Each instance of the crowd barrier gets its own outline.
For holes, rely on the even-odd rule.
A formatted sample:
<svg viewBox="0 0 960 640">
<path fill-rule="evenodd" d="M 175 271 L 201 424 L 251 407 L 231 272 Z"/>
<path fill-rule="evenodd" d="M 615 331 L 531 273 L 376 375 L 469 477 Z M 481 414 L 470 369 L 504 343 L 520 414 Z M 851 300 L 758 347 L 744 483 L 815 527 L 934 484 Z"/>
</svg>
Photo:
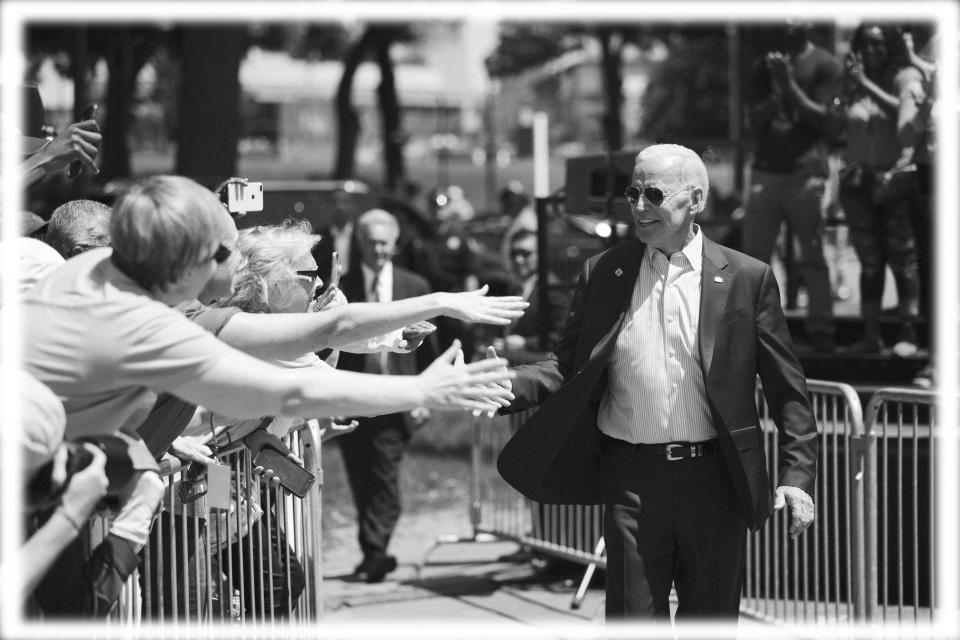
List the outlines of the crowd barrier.
<svg viewBox="0 0 960 640">
<path fill-rule="evenodd" d="M 140 566 L 125 584 L 117 607 L 109 618 L 109 624 L 134 626 L 150 622 L 162 629 L 186 625 L 234 624 L 238 626 L 312 622 L 322 616 L 321 516 L 322 478 L 318 425 L 313 420 L 288 435 L 284 441 L 318 480 L 303 499 L 287 494 L 282 488 L 269 486 L 254 474 L 248 449 L 242 448 L 223 451 L 219 459 L 231 470 L 231 504 L 229 510 L 209 507 L 206 496 L 185 504 L 177 494 L 184 472 L 178 460 L 161 464 L 161 476 L 167 489 L 148 544 L 143 549 Z M 95 517 L 89 526 L 90 546 L 98 545 L 110 521 Z"/>
<path fill-rule="evenodd" d="M 820 435 L 815 523 L 797 540 L 788 536 L 789 520 L 786 510 L 777 512 L 760 531 L 748 535 L 745 583 L 740 609 L 748 616 L 774 623 L 866 622 L 932 620 L 936 574 L 931 552 L 935 548 L 933 440 L 936 396 L 933 392 L 902 389 L 881 389 L 872 396 L 865 418 L 857 391 L 846 384 L 809 379 L 808 388 Z M 601 506 L 543 505 L 524 498 L 501 479 L 496 470 L 496 458 L 505 443 L 529 415 L 529 411 L 511 415 L 476 419 L 472 455 L 471 520 L 475 538 L 513 539 L 538 552 L 586 565 L 585 577 L 570 606 L 577 608 L 594 568 L 605 568 Z M 758 384 L 757 399 L 770 470 L 778 469 L 778 434 Z"/>
<path fill-rule="evenodd" d="M 864 414 L 857 394 L 849 385 L 810 379 L 808 387 L 820 434 L 815 522 L 801 538 L 789 538 L 787 512 L 777 512 L 760 531 L 748 535 L 745 584 L 740 609 L 749 616 L 769 622 L 810 623 L 859 621 L 874 622 L 932 622 L 936 605 L 935 467 L 936 393 L 927 391 L 891 388 L 875 391 Z M 110 623 L 133 626 L 148 622 L 164 625 L 231 623 L 236 625 L 316 621 L 322 614 L 320 437 L 315 423 L 289 434 L 287 442 L 319 480 L 303 500 L 288 496 L 282 489 L 266 487 L 253 473 L 246 449 L 229 452 L 222 457 L 232 470 L 235 498 L 230 511 L 209 508 L 204 498 L 184 506 L 176 496 L 182 470 L 177 463 L 163 470 L 167 493 L 138 572 L 129 579 Z M 586 576 L 571 605 L 578 606 L 594 568 L 605 568 L 602 506 L 544 505 L 526 499 L 505 483 L 496 471 L 496 459 L 503 446 L 529 414 L 476 419 L 472 433 L 471 521 L 475 539 L 512 539 L 544 554 L 587 566 Z M 757 399 L 770 470 L 778 468 L 778 435 L 759 386 Z M 90 545 L 97 544 L 109 522 L 95 519 L 90 526 Z"/>
<path fill-rule="evenodd" d="M 932 622 L 936 605 L 936 564 L 934 557 L 936 546 L 936 452 L 938 448 L 936 414 L 937 394 L 930 391 L 884 387 L 873 394 L 866 408 L 867 434 L 866 475 L 871 479 L 866 508 L 866 541 L 868 562 L 866 566 L 867 602 L 867 619 L 872 622 Z M 956 446 L 948 441 L 946 446 Z"/>
</svg>

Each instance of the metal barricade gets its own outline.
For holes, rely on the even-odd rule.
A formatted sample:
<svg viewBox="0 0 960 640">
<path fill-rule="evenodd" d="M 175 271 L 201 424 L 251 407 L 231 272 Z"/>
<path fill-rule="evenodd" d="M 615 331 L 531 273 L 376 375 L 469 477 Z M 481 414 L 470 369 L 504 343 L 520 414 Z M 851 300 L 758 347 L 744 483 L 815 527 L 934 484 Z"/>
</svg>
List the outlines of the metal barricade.
<svg viewBox="0 0 960 640">
<path fill-rule="evenodd" d="M 605 557 L 596 550 L 602 537 L 602 506 L 560 505 L 544 505 L 524 498 L 502 479 L 496 469 L 496 459 L 506 442 L 531 412 L 520 412 L 515 414 L 488 419 L 478 419 L 474 431 L 472 472 L 473 476 L 471 520 L 475 535 L 491 534 L 500 538 L 515 540 L 545 554 L 588 565 L 594 563 L 605 569 Z"/>
<path fill-rule="evenodd" d="M 760 531 L 748 535 L 745 580 L 741 612 L 768 622 L 819 624 L 853 622 L 932 622 L 936 605 L 935 527 L 935 392 L 909 389 L 881 388 L 870 398 L 865 419 L 857 393 L 850 385 L 810 379 L 807 384 L 819 434 L 818 480 L 815 491 L 815 521 L 799 539 L 789 537 L 789 510 L 777 511 Z M 602 540 L 602 506 L 540 505 L 522 497 L 499 477 L 495 463 L 498 453 L 530 412 L 492 419 L 478 419 L 474 433 L 471 519 L 475 533 L 515 540 L 543 553 L 605 568 Z M 771 477 L 775 477 L 779 462 L 779 435 L 758 384 L 757 399 Z"/>
<path fill-rule="evenodd" d="M 884 388 L 875 392 L 868 403 L 866 413 L 867 435 L 867 472 L 872 490 L 868 493 L 866 509 L 867 553 L 866 579 L 868 604 L 866 619 L 871 622 L 932 622 L 936 605 L 936 563 L 934 559 L 936 544 L 936 393 L 931 391 L 894 388 Z"/>
<path fill-rule="evenodd" d="M 860 400 L 854 389 L 846 384 L 808 379 L 807 386 L 819 433 L 818 478 L 814 498 L 816 511 L 814 524 L 796 540 L 789 536 L 789 516 L 787 508 L 775 513 L 764 527 L 748 536 L 745 581 L 740 611 L 766 621 L 810 623 L 827 621 L 840 622 L 864 618 L 866 605 L 865 576 L 865 531 L 862 517 L 868 482 L 864 457 L 864 426 Z M 770 474 L 775 479 L 779 462 L 779 436 L 758 383 L 757 399 Z"/>
<path fill-rule="evenodd" d="M 231 471 L 231 509 L 209 508 L 205 496 L 184 505 L 177 493 L 184 470 L 176 460 L 162 465 L 161 478 L 168 487 L 137 570 L 128 580 L 109 623 L 134 626 L 142 622 L 155 624 L 161 629 L 185 625 L 303 623 L 314 621 L 322 617 L 321 517 L 322 483 L 320 440 L 316 421 L 311 421 L 286 436 L 285 444 L 303 460 L 305 468 L 318 479 L 305 498 L 299 499 L 279 487 L 270 487 L 253 473 L 249 452 L 244 448 L 224 452 L 219 458 Z M 110 522 L 97 518 L 90 527 L 90 544 L 94 547 L 105 534 Z"/>
</svg>

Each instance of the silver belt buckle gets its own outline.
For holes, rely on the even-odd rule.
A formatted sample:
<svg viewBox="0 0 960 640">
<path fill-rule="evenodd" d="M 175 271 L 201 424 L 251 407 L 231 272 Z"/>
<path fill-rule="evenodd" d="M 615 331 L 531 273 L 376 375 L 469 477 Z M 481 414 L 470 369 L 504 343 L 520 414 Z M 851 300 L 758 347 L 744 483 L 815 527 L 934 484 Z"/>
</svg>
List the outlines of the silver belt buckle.
<svg viewBox="0 0 960 640">
<path fill-rule="evenodd" d="M 666 453 L 666 459 L 669 461 L 675 461 L 683 459 L 683 457 L 676 457 L 672 454 L 672 450 L 676 448 L 682 448 L 684 445 L 672 443 L 665 446 Z"/>
</svg>

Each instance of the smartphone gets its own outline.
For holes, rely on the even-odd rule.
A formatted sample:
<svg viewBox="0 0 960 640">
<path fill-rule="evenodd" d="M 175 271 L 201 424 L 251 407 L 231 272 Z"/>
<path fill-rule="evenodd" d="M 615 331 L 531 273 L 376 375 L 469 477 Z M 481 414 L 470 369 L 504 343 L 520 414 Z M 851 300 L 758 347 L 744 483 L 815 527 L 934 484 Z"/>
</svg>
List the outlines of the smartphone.
<svg viewBox="0 0 960 640">
<path fill-rule="evenodd" d="M 253 464 L 273 471 L 274 476 L 278 478 L 281 486 L 291 493 L 300 498 L 304 498 L 317 479 L 314 475 L 276 449 L 270 448 L 263 448 L 253 457 Z"/>
<path fill-rule="evenodd" d="M 249 212 L 263 211 L 263 182 L 248 182 L 245 184 L 241 182 L 232 182 L 227 185 L 227 205 L 229 213 L 234 213 L 241 216 Z"/>
<path fill-rule="evenodd" d="M 98 105 L 95 103 L 91 103 L 84 108 L 80 120 L 83 121 L 95 119 L 98 109 Z M 82 169 L 82 163 L 79 161 L 74 161 L 70 163 L 68 170 L 68 177 L 72 179 L 76 178 L 80 173 Z"/>
<path fill-rule="evenodd" d="M 339 254 L 337 251 L 333 251 L 331 255 L 331 260 L 330 275 L 328 284 L 328 288 L 334 286 L 339 286 L 339 284 L 341 273 L 341 268 L 339 260 Z"/>
</svg>

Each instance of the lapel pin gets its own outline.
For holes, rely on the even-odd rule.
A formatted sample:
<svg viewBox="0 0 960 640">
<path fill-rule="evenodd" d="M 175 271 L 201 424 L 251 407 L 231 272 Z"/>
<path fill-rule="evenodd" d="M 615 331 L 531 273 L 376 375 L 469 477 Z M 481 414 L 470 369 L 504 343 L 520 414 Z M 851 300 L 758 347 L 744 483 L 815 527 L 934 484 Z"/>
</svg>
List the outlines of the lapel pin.
<svg viewBox="0 0 960 640">
<path fill-rule="evenodd" d="M 714 276 L 714 282 L 718 283 L 722 283 L 723 282 L 723 278 L 719 276 Z"/>
<path fill-rule="evenodd" d="M 623 272 L 624 271 L 620 268 L 617 268 L 614 273 L 618 277 L 622 276 Z"/>
</svg>

